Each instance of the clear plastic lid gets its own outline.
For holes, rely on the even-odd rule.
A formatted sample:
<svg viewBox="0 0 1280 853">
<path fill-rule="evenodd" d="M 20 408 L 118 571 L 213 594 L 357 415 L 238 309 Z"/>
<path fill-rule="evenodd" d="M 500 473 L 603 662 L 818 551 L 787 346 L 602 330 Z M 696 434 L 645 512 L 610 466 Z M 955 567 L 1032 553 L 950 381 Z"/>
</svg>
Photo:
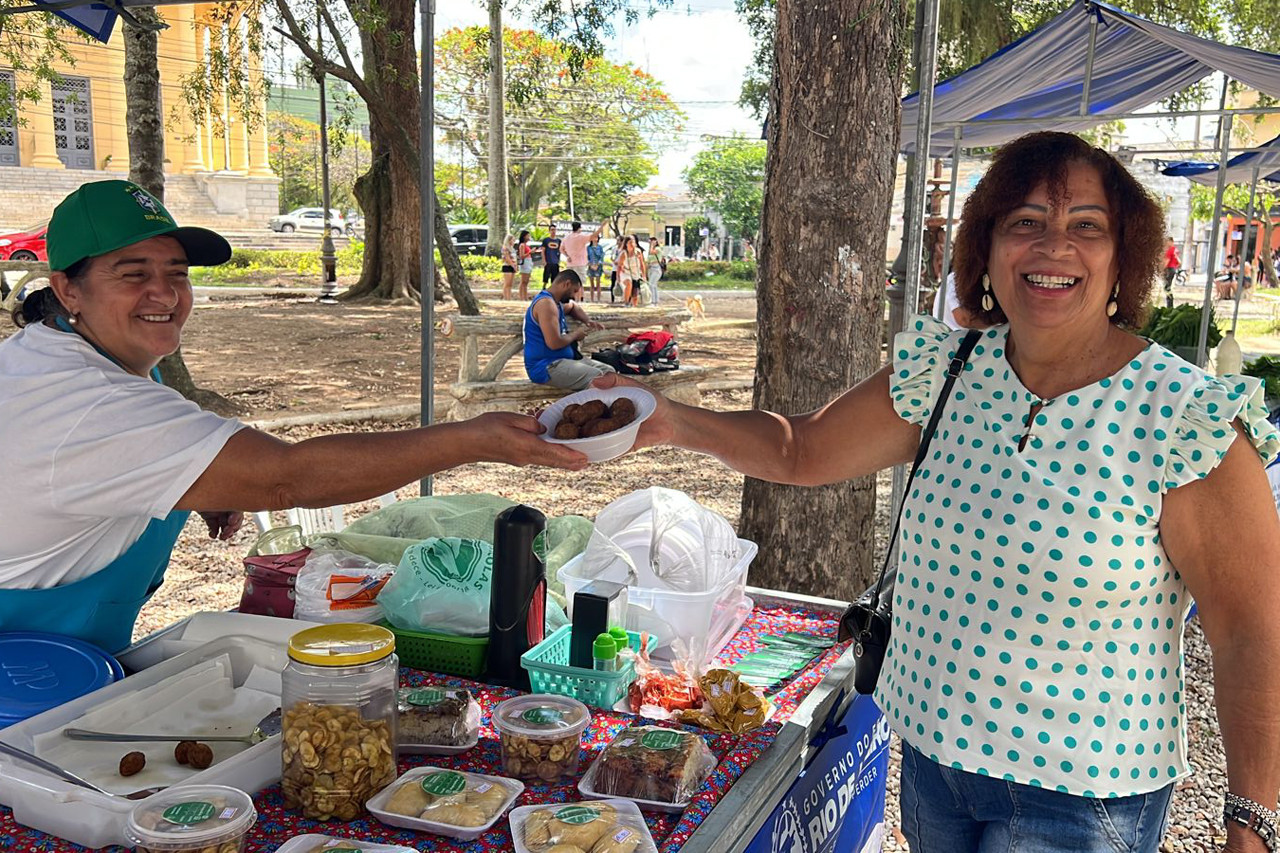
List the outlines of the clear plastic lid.
<svg viewBox="0 0 1280 853">
<path fill-rule="evenodd" d="M 550 694 L 533 694 L 513 698 L 505 701 L 496 707 L 492 716 L 494 727 L 501 733 L 522 736 L 533 739 L 559 738 L 581 733 L 590 722 L 591 716 L 585 704 L 573 698 Z"/>
<path fill-rule="evenodd" d="M 176 786 L 151 796 L 134 808 L 125 826 L 125 836 L 132 844 L 159 851 L 181 851 L 212 846 L 237 839 L 250 829 L 256 821 L 257 812 L 249 795 L 235 788 L 216 785 Z"/>
</svg>

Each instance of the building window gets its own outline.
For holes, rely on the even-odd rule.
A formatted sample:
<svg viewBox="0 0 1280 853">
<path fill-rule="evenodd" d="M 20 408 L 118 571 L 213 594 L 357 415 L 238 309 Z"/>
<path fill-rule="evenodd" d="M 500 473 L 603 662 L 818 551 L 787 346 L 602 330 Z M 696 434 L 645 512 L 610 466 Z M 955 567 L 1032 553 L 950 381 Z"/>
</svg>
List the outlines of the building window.
<svg viewBox="0 0 1280 853">
<path fill-rule="evenodd" d="M 15 88 L 15 78 L 13 73 L 8 71 L 0 71 L 0 166 L 19 166 L 19 149 L 18 145 Z"/>
<path fill-rule="evenodd" d="M 52 107 L 55 137 L 55 149 L 59 158 L 68 169 L 94 170 L 92 111 L 89 82 L 87 78 L 66 77 L 52 85 Z"/>
</svg>

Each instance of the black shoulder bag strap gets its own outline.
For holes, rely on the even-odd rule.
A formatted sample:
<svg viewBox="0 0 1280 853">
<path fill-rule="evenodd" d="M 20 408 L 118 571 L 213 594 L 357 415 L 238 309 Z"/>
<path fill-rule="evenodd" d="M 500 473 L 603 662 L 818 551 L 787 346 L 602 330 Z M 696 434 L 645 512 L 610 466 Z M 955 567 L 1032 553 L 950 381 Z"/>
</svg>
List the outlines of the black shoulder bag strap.
<svg viewBox="0 0 1280 853">
<path fill-rule="evenodd" d="M 921 435 L 921 439 L 911 468 L 887 543 L 883 565 L 876 584 L 865 592 L 849 608 L 841 619 L 839 636 L 842 640 L 857 637 L 861 640 L 872 629 L 871 622 L 873 615 L 879 612 L 887 615 L 889 608 L 881 605 L 881 598 L 898 534 L 902 514 L 915 476 L 926 455 L 955 382 L 961 373 L 982 334 L 980 330 L 970 330 L 962 340 L 946 371 L 944 382 L 934 406 L 930 418 Z M 887 641 L 887 624 L 884 635 Z"/>
</svg>

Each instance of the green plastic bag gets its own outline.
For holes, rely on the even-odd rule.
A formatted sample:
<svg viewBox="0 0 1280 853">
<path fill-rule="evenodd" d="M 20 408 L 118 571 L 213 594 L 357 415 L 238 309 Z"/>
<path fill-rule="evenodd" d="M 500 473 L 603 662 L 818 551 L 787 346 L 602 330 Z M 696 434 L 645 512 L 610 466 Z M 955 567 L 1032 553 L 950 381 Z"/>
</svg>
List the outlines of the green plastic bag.
<svg viewBox="0 0 1280 853">
<path fill-rule="evenodd" d="M 408 630 L 422 630 L 456 636 L 485 636 L 488 632 L 493 550 L 490 544 L 481 540 L 452 537 L 434 537 L 406 548 L 398 566 L 377 597 L 386 617 L 395 627 Z"/>
</svg>

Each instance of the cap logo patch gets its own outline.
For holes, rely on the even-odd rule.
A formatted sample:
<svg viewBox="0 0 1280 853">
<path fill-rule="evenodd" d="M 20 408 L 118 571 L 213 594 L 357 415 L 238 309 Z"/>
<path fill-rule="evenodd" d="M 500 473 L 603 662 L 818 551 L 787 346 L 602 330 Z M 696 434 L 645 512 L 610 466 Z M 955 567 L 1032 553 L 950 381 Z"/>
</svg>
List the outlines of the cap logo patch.
<svg viewBox="0 0 1280 853">
<path fill-rule="evenodd" d="M 135 200 L 139 206 L 150 213 L 155 214 L 159 213 L 159 207 L 157 203 L 153 198 L 140 188 L 136 188 L 130 191 L 130 194 Z"/>
</svg>

